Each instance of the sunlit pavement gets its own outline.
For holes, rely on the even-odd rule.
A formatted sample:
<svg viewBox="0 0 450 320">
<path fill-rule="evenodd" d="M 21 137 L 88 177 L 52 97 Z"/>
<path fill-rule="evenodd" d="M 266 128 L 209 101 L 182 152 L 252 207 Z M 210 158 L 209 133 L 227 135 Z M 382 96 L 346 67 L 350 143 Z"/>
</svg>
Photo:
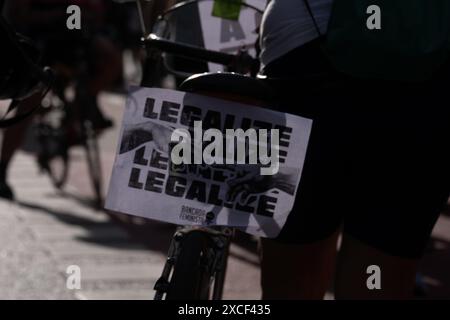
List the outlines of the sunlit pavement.
<svg viewBox="0 0 450 320">
<path fill-rule="evenodd" d="M 0 299 L 153 299 L 153 286 L 162 269 L 169 240 L 173 230 L 173 226 L 123 216 L 113 219 L 103 211 L 97 211 L 90 206 L 89 200 L 92 194 L 88 178 L 86 161 L 82 150 L 76 148 L 72 150 L 69 182 L 63 193 L 54 189 L 45 174 L 40 174 L 34 157 L 22 151 L 17 154 L 11 166 L 10 179 L 17 198 L 15 204 L 0 200 Z M 260 295 L 258 258 L 255 251 L 242 246 L 232 245 L 224 296 L 227 299 L 258 299 Z M 104 190 L 107 190 L 124 106 L 124 95 L 103 94 L 100 98 L 102 109 L 115 120 L 116 126 L 102 135 L 100 142 L 104 181 Z M 81 272 L 81 289 L 67 289 L 67 268 L 72 265 L 80 266 Z"/>
</svg>

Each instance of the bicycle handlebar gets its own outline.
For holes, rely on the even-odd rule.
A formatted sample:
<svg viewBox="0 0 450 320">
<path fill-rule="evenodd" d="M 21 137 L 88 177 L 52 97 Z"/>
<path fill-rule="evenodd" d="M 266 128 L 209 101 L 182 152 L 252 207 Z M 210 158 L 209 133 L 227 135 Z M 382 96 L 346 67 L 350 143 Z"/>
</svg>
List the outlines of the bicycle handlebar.
<svg viewBox="0 0 450 320">
<path fill-rule="evenodd" d="M 145 47 L 149 49 L 151 48 L 160 50 L 164 52 L 195 59 L 220 64 L 228 67 L 234 63 L 239 63 L 249 67 L 250 68 L 259 62 L 258 60 L 248 55 L 236 55 L 210 50 L 187 44 L 182 44 L 173 42 L 162 38 L 152 33 L 143 40 Z"/>
<path fill-rule="evenodd" d="M 155 48 L 168 53 L 179 55 L 220 64 L 227 65 L 231 64 L 235 58 L 233 55 L 201 48 L 192 45 L 176 43 L 162 38 L 154 34 L 149 34 L 144 41 L 144 43 L 147 48 Z"/>
</svg>

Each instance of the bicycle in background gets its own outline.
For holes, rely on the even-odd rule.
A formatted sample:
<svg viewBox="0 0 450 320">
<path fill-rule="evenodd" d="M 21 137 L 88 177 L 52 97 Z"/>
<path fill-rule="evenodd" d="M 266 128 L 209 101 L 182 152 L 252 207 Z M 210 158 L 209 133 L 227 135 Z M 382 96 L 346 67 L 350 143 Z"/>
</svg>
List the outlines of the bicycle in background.
<svg viewBox="0 0 450 320">
<path fill-rule="evenodd" d="M 37 160 L 40 170 L 48 174 L 53 185 L 60 190 L 64 188 L 67 181 L 71 162 L 70 149 L 75 146 L 79 146 L 83 148 L 88 169 L 89 178 L 94 195 L 93 205 L 97 208 L 101 208 L 103 204 L 102 181 L 102 171 L 98 139 L 100 131 L 96 130 L 93 121 L 93 110 L 86 103 L 88 95 L 84 80 L 88 75 L 82 62 L 76 69 L 77 73 L 76 81 L 72 84 L 65 79 L 59 78 L 55 81 L 50 93 L 44 98 L 41 111 L 38 115 L 32 129 L 37 141 Z M 71 100 L 67 95 L 72 95 Z"/>
</svg>

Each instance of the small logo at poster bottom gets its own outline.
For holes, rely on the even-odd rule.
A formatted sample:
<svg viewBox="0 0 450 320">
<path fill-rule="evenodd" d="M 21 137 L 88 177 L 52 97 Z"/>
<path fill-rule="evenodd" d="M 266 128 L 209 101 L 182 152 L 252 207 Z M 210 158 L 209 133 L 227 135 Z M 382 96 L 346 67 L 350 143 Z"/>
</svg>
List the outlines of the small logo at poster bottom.
<svg viewBox="0 0 450 320">
<path fill-rule="evenodd" d="M 188 221 L 192 223 L 196 223 L 201 224 L 208 220 L 208 214 L 205 210 L 197 208 L 186 206 L 183 205 L 181 209 L 180 216 L 179 216 L 181 220 Z"/>
</svg>

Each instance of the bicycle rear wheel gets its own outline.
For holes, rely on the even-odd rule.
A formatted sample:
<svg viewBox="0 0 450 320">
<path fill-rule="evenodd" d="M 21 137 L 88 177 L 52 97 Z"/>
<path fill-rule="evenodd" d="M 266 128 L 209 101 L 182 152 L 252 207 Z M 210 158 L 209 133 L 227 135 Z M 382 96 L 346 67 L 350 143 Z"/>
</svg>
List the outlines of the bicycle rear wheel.
<svg viewBox="0 0 450 320">
<path fill-rule="evenodd" d="M 47 163 L 48 167 L 47 170 L 49 174 L 52 183 L 56 188 L 61 189 L 63 188 L 67 180 L 69 168 L 68 154 L 66 153 L 50 158 Z"/>
<path fill-rule="evenodd" d="M 39 145 L 37 158 L 40 168 L 48 173 L 52 183 L 56 188 L 61 189 L 65 184 L 67 180 L 69 168 L 69 158 L 66 138 L 62 129 L 57 129 L 43 123 L 39 123 L 36 127 L 36 132 L 38 144 Z"/>
<path fill-rule="evenodd" d="M 86 158 L 88 166 L 90 180 L 94 193 L 94 200 L 96 208 L 101 208 L 103 204 L 102 185 L 102 171 L 100 155 L 97 138 L 97 134 L 93 128 L 92 123 L 88 120 L 84 120 L 83 125 L 85 134 L 84 147 L 86 154 Z"/>
<path fill-rule="evenodd" d="M 214 257 L 211 257 L 211 240 L 206 233 L 194 231 L 184 234 L 180 244 L 181 249 L 175 263 L 166 298 L 166 300 L 206 300 L 210 299 L 210 292 L 214 271 L 211 267 L 211 262 Z"/>
</svg>

